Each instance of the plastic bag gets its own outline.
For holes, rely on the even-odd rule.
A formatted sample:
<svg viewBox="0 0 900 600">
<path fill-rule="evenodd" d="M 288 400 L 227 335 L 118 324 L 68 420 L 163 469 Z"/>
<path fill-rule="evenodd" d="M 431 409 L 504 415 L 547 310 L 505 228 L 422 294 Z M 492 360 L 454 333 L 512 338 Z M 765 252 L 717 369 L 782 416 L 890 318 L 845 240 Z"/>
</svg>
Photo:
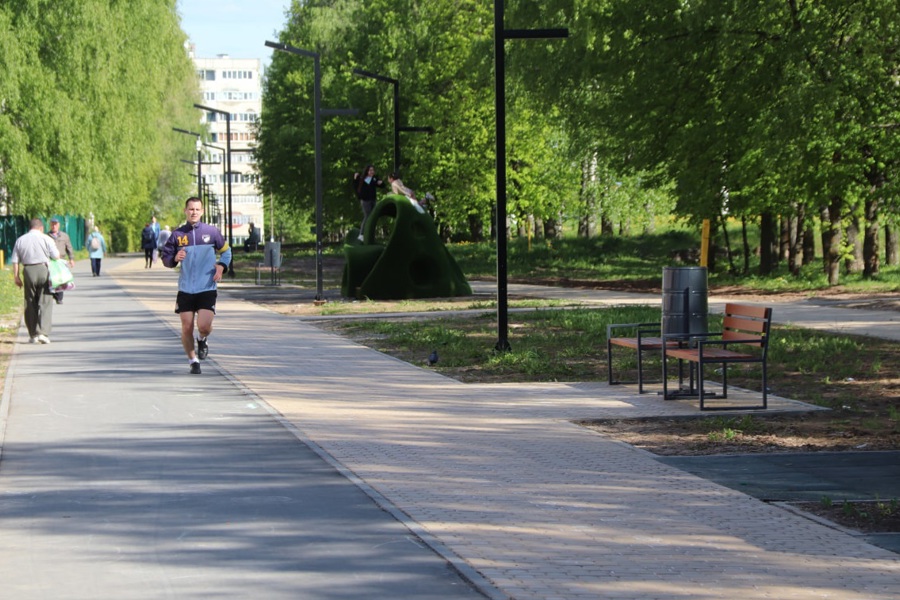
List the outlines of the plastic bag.
<svg viewBox="0 0 900 600">
<path fill-rule="evenodd" d="M 61 259 L 55 259 L 50 261 L 49 266 L 49 277 L 50 287 L 55 289 L 74 281 L 74 278 L 65 261 Z"/>
</svg>

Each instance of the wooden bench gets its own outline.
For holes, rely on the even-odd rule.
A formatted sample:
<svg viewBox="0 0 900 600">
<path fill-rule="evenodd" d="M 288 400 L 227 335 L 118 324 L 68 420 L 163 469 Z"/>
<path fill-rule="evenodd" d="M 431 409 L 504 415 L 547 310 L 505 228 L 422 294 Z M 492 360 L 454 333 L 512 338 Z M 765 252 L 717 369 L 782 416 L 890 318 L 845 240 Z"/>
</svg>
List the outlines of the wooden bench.
<svg viewBox="0 0 900 600">
<path fill-rule="evenodd" d="M 688 362 L 691 367 L 691 392 L 693 392 L 693 369 L 696 364 L 700 410 L 767 409 L 767 368 L 766 363 L 771 324 L 772 308 L 728 303 L 725 309 L 722 331 L 688 335 L 667 334 L 662 337 L 668 343 L 662 344 L 664 398 L 671 399 L 678 396 L 669 394 L 668 381 L 667 359 L 672 358 Z M 706 366 L 710 364 L 722 364 L 722 398 L 727 398 L 727 366 L 733 363 L 760 363 L 762 368 L 762 404 L 753 406 L 733 406 L 707 407 L 704 374 Z M 674 349 L 668 344 L 673 340 L 679 345 Z"/>
<path fill-rule="evenodd" d="M 663 346 L 660 322 L 649 323 L 613 324 L 607 325 L 607 352 L 608 384 L 612 385 L 630 383 L 616 380 L 613 373 L 613 347 L 617 346 L 635 350 L 637 358 L 638 380 L 638 393 L 644 393 L 643 372 L 643 352 L 649 350 L 659 351 Z M 624 330 L 635 333 L 635 337 L 617 337 L 613 335 L 614 330 Z M 679 345 L 677 341 L 669 341 L 670 347 L 675 348 Z"/>
</svg>

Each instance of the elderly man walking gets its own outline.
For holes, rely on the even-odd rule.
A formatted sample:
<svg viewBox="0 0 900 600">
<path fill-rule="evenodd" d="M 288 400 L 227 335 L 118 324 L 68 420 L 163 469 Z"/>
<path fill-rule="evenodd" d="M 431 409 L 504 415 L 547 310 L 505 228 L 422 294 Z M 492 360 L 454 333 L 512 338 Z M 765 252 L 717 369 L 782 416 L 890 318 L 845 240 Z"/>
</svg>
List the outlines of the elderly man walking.
<svg viewBox="0 0 900 600">
<path fill-rule="evenodd" d="M 65 255 L 67 258 L 67 264 L 70 269 L 74 267 L 74 250 L 70 238 L 67 233 L 60 230 L 60 221 L 55 217 L 50 219 L 50 231 L 48 234 L 55 242 L 61 258 Z M 53 293 L 55 299 L 57 304 L 63 304 L 64 291 L 58 291 Z"/>
<path fill-rule="evenodd" d="M 54 299 L 49 288 L 49 260 L 61 258 L 54 239 L 44 233 L 44 226 L 41 219 L 36 218 L 31 221 L 29 231 L 17 239 L 11 257 L 15 284 L 24 290 L 25 307 L 24 316 L 31 343 L 49 344 L 52 324 L 52 314 Z"/>
</svg>

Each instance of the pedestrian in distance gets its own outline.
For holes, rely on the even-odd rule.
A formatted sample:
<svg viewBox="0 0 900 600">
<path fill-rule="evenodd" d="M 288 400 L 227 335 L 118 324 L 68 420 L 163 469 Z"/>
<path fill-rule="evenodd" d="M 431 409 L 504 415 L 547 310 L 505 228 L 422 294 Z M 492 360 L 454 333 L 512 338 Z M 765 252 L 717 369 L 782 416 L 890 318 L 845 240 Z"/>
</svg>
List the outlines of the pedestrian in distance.
<svg viewBox="0 0 900 600">
<path fill-rule="evenodd" d="M 156 263 L 159 257 L 159 248 L 163 245 L 159 242 L 159 238 L 162 230 L 161 226 L 156 217 L 153 214 L 151 217 L 151 225 L 153 229 L 155 234 L 155 238 L 157 242 L 156 247 L 152 252 L 152 263 Z"/>
<path fill-rule="evenodd" d="M 161 250 L 168 240 L 171 235 L 170 227 L 166 224 L 160 232 L 158 238 L 157 246 L 158 250 Z"/>
<path fill-rule="evenodd" d="M 30 221 L 30 230 L 16 240 L 11 257 L 15 286 L 23 288 L 25 301 L 24 318 L 31 343 L 49 344 L 52 325 L 52 312 L 54 300 L 49 287 L 49 262 L 60 257 L 59 251 L 54 240 L 44 232 L 44 222 L 36 217 Z"/>
<path fill-rule="evenodd" d="M 248 228 L 248 235 L 244 243 L 244 251 L 246 252 L 257 251 L 259 246 L 259 232 L 252 221 Z"/>
<path fill-rule="evenodd" d="M 189 361 L 190 374 L 201 374 L 200 360 L 204 360 L 208 355 L 208 337 L 212 331 L 217 295 L 217 286 L 232 259 L 232 250 L 218 228 L 201 221 L 204 212 L 202 201 L 196 197 L 189 197 L 185 203 L 186 223 L 174 230 L 161 251 L 161 260 L 166 267 L 173 268 L 180 265 L 175 313 L 180 315 L 182 345 Z M 198 334 L 195 351 L 195 320 Z"/>
<path fill-rule="evenodd" d="M 154 252 L 156 251 L 158 234 L 154 229 L 152 223 L 147 223 L 145 227 L 143 228 L 141 236 L 141 247 L 144 251 L 145 257 L 145 268 L 151 268 L 154 258 Z"/>
<path fill-rule="evenodd" d="M 61 259 L 64 255 L 67 259 L 67 265 L 71 270 L 74 266 L 74 250 L 70 238 L 67 233 L 60 230 L 60 222 L 56 217 L 50 219 L 50 230 L 48 234 L 55 242 Z M 63 304 L 64 291 L 60 290 L 53 292 L 53 296 L 57 304 Z"/>
<path fill-rule="evenodd" d="M 418 204 L 414 191 L 403 184 L 397 173 L 391 173 L 388 177 L 388 181 L 391 186 L 392 193 L 405 196 L 411 201 Z"/>
<path fill-rule="evenodd" d="M 357 196 L 360 201 L 363 217 L 359 232 L 359 240 L 362 241 L 366 222 L 376 203 L 377 199 L 377 187 L 385 187 L 384 182 L 377 177 L 374 165 L 367 165 L 363 173 L 354 173 L 354 183 Z"/>
<path fill-rule="evenodd" d="M 84 242 L 88 250 L 91 262 L 92 276 L 100 277 L 102 259 L 107 251 L 107 245 L 105 239 L 100 231 L 98 226 L 94 226 L 92 232 Z"/>
</svg>

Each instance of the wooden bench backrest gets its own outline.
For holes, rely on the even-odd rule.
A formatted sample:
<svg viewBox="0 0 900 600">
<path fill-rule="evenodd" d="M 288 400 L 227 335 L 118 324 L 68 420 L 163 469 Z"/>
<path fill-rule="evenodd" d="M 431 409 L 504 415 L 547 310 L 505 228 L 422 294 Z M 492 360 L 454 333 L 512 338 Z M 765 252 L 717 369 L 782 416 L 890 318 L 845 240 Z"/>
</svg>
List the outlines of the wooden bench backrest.
<svg viewBox="0 0 900 600">
<path fill-rule="evenodd" d="M 728 303 L 726 305 L 723 322 L 722 340 L 748 339 L 758 337 L 760 341 L 747 344 L 765 348 L 767 344 L 771 320 L 771 308 Z"/>
</svg>

